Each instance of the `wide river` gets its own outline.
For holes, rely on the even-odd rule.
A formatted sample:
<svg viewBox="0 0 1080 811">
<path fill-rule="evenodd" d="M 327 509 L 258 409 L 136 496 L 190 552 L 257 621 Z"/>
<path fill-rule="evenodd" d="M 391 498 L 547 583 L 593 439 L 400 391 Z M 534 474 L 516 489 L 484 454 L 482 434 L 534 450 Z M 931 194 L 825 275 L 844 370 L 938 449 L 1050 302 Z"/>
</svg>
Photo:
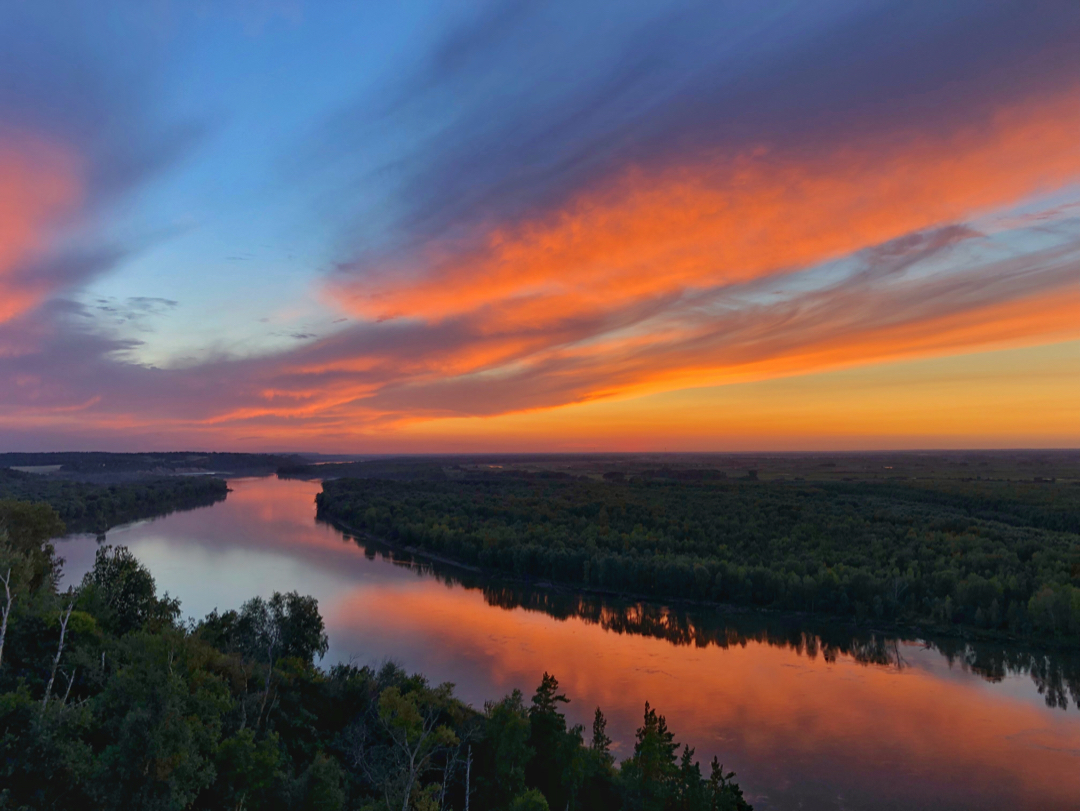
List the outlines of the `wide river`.
<svg viewBox="0 0 1080 811">
<path fill-rule="evenodd" d="M 629 751 L 647 699 L 665 715 L 678 740 L 694 746 L 703 764 L 717 754 L 759 809 L 1080 809 L 1080 714 L 1076 707 L 1077 663 L 994 647 L 974 648 L 955 642 L 887 639 L 826 626 L 808 626 L 776 615 L 673 608 L 580 597 L 484 580 L 470 573 L 418 563 L 356 541 L 315 520 L 314 498 L 320 483 L 263 478 L 232 480 L 225 502 L 109 531 L 107 543 L 127 546 L 152 570 L 160 589 L 180 598 L 187 617 L 237 607 L 250 596 L 294 590 L 316 596 L 328 628 L 331 648 L 323 664 L 346 660 L 376 665 L 388 658 L 437 682 L 453 681 L 460 697 L 478 707 L 519 687 L 529 698 L 545 670 L 554 673 L 570 699 L 569 720 L 589 726 L 595 706 L 603 708 L 621 757 Z M 92 564 L 96 543 L 92 536 L 75 536 L 58 544 L 68 582 L 77 581 Z"/>
</svg>

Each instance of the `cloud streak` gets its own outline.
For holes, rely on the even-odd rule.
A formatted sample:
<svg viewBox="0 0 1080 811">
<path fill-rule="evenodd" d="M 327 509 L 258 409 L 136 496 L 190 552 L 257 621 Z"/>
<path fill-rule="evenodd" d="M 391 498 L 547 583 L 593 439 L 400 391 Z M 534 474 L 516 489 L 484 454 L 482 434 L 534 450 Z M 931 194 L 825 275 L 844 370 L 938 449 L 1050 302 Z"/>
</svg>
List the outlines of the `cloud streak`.
<svg viewBox="0 0 1080 811">
<path fill-rule="evenodd" d="M 1080 130 L 1080 84 L 1055 98 L 999 111 L 988 125 L 938 135 L 914 131 L 892 133 L 888 143 L 834 145 L 829 153 L 808 159 L 762 147 L 747 155 L 699 157 L 682 166 L 657 172 L 633 166 L 598 188 L 582 192 L 567 207 L 511 227 L 494 227 L 463 248 L 459 240 L 427 246 L 419 270 L 401 265 L 347 268 L 350 278 L 335 280 L 333 296 L 359 316 L 380 319 L 403 317 L 433 321 L 472 313 L 487 324 L 541 324 L 568 314 L 623 307 L 632 302 L 746 280 L 822 262 L 923 229 L 969 218 L 982 212 L 1080 179 L 1080 155 L 1074 134 Z"/>
<path fill-rule="evenodd" d="M 68 151 L 29 136 L 5 135 L 0 131 L 0 322 L 8 320 L 36 306 L 55 289 L 55 279 L 33 272 L 31 260 L 41 254 L 49 244 L 53 229 L 69 214 L 81 200 L 83 188 L 77 161 Z"/>
</svg>

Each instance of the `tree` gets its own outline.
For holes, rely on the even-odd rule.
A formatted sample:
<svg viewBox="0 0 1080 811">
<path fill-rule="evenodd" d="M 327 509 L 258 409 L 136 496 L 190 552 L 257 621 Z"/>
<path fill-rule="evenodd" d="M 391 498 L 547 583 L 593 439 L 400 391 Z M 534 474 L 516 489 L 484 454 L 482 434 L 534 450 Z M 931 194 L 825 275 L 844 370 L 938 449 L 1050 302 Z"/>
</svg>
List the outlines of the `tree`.
<svg viewBox="0 0 1080 811">
<path fill-rule="evenodd" d="M 733 779 L 735 775 L 734 771 L 725 773 L 722 766 L 715 756 L 711 764 L 711 774 L 707 785 L 710 802 L 710 811 L 752 811 L 752 807 L 745 799 L 741 789 Z"/>
<path fill-rule="evenodd" d="M 684 744 L 679 762 L 678 773 L 674 788 L 671 806 L 675 811 L 711 811 L 707 798 L 706 785 L 702 777 L 699 764 L 694 760 L 694 749 Z"/>
<path fill-rule="evenodd" d="M 49 539 L 65 534 L 66 527 L 54 508 L 44 503 L 35 503 L 6 499 L 0 501 L 0 539 L 9 549 L 26 557 L 30 565 L 28 585 L 31 592 L 35 592 L 51 578 L 57 565 L 54 548 Z"/>
<path fill-rule="evenodd" d="M 41 712 L 43 716 L 50 698 L 57 671 L 63 654 L 66 635 L 75 600 L 75 593 L 69 591 L 69 599 L 66 611 L 61 611 L 59 615 L 59 639 L 55 656 L 53 660 L 49 678 L 44 691 L 41 706 Z M 71 684 L 69 679 L 69 690 Z"/>
<path fill-rule="evenodd" d="M 599 758 L 603 762 L 611 763 L 614 759 L 610 752 L 611 738 L 606 734 L 607 721 L 599 706 L 595 710 L 590 748 Z"/>
<path fill-rule="evenodd" d="M 104 627 L 120 636 L 142 628 L 149 623 L 159 627 L 166 627 L 174 624 L 180 613 L 179 601 L 168 597 L 157 598 L 156 584 L 151 574 L 126 547 L 101 546 L 96 552 L 94 566 L 83 578 L 81 603 Z"/>
<path fill-rule="evenodd" d="M 299 811 L 338 811 L 344 807 L 346 800 L 346 795 L 342 786 L 344 774 L 336 759 L 319 751 L 303 775 L 304 799 Z"/>
<path fill-rule="evenodd" d="M 202 626 L 209 638 L 216 639 L 234 649 L 266 664 L 262 695 L 256 719 L 257 728 L 265 723 L 274 706 L 269 702 L 272 691 L 275 665 L 281 658 L 296 659 L 303 667 L 312 668 L 316 654 L 320 657 L 328 650 L 328 640 L 323 619 L 319 613 L 317 600 L 313 597 L 299 595 L 296 591 L 284 594 L 275 591 L 269 600 L 256 597 L 246 602 L 239 613 L 227 612 L 223 615 L 212 614 Z"/>
<path fill-rule="evenodd" d="M 445 684 L 433 689 L 424 687 L 405 692 L 394 686 L 383 691 L 378 704 L 378 718 L 390 739 L 389 756 L 392 768 L 383 781 L 388 806 L 392 798 L 396 796 L 403 811 L 408 811 L 415 790 L 419 788 L 418 782 L 428 773 L 435 758 L 440 754 L 444 755 L 459 741 L 451 726 L 445 722 L 452 694 L 452 685 Z"/>
<path fill-rule="evenodd" d="M 282 758 L 277 734 L 271 733 L 257 741 L 253 730 L 246 728 L 221 741 L 217 748 L 214 763 L 216 774 L 215 784 L 210 794 L 210 806 L 231 809 L 257 808 L 264 807 L 276 780 Z"/>
<path fill-rule="evenodd" d="M 163 809 L 186 808 L 215 781 L 214 752 L 221 735 L 223 716 L 230 705 L 229 691 L 223 680 L 208 671 L 207 664 L 212 652 L 176 628 L 155 633 L 146 631 L 127 634 L 118 641 L 116 669 L 94 706 L 101 719 L 97 739 L 102 748 L 96 759 L 90 786 L 97 809 Z"/>
<path fill-rule="evenodd" d="M 664 811 L 672 794 L 678 771 L 675 754 L 679 744 L 674 742 L 674 735 L 667 728 L 665 716 L 659 715 L 646 701 L 643 723 L 636 731 L 634 754 L 622 764 L 621 776 L 625 791 L 627 808 L 636 811 Z"/>
<path fill-rule="evenodd" d="M 540 789 L 550 804 L 558 808 L 565 806 L 571 792 L 566 784 L 574 742 L 568 732 L 565 718 L 558 705 L 569 703 L 569 699 L 558 691 L 558 682 L 555 677 L 545 672 L 533 698 L 529 710 L 530 731 L 529 744 L 534 753 L 526 769 L 526 782 Z"/>
<path fill-rule="evenodd" d="M 514 798 L 509 807 L 510 811 L 549 811 L 549 804 L 543 793 L 534 788 L 526 791 L 520 795 Z"/>
<path fill-rule="evenodd" d="M 18 582 L 17 578 L 13 580 L 13 570 L 18 561 L 11 559 L 17 556 L 11 554 L 0 556 L 0 567 L 6 562 L 6 572 L 0 575 L 0 580 L 3 584 L 4 593 L 0 607 L 0 665 L 2 665 L 4 648 L 10 616 L 17 596 Z M 0 545 L 5 540 L 0 535 Z"/>
<path fill-rule="evenodd" d="M 579 807 L 591 811 L 603 811 L 620 808 L 621 804 L 614 767 L 614 758 L 610 751 L 611 740 L 606 732 L 607 720 L 598 706 L 594 714 L 590 747 L 584 754 L 585 769 L 581 788 L 578 795 Z"/>
<path fill-rule="evenodd" d="M 516 690 L 498 702 L 485 703 L 485 718 L 483 737 L 477 753 L 477 808 L 505 808 L 515 797 L 524 792 L 526 785 L 526 766 L 533 753 L 528 743 L 530 732 L 530 722 L 521 691 Z"/>
<path fill-rule="evenodd" d="M 302 596 L 295 591 L 284 594 L 275 591 L 268 601 L 258 596 L 246 602 L 237 616 L 230 621 L 236 624 L 229 632 L 244 652 L 254 656 L 263 657 L 271 664 L 278 658 L 296 658 L 307 664 L 313 664 L 316 656 L 321 658 L 328 649 L 328 640 L 323 619 L 319 613 L 317 599 L 310 596 Z"/>
</svg>

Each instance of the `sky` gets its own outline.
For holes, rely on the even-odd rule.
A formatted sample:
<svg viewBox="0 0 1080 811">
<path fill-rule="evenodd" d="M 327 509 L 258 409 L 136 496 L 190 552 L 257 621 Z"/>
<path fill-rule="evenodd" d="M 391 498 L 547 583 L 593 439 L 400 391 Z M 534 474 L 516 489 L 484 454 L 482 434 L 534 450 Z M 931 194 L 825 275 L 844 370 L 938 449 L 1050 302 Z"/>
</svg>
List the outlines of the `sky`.
<svg viewBox="0 0 1080 811">
<path fill-rule="evenodd" d="M 707 451 L 1080 446 L 1080 6 L 1074 2 L 510 2 L 307 3 L 291 0 L 7 3 L 0 6 L 0 450 L 261 450 L 365 453 L 495 451 Z"/>
</svg>

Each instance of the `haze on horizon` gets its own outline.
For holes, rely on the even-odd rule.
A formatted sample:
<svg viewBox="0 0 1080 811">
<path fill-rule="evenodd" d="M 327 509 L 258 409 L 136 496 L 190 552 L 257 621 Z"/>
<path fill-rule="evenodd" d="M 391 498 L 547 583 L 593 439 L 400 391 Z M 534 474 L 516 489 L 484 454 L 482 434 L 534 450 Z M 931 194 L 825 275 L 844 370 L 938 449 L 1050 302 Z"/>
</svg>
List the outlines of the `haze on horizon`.
<svg viewBox="0 0 1080 811">
<path fill-rule="evenodd" d="M 261 449 L 354 452 L 757 450 L 1080 446 L 1080 4 L 1063 2 L 658 3 L 516 2 L 358 4 L 236 1 L 215 3 L 7 2 L 0 11 L 0 440 L 3 450 Z"/>
</svg>

